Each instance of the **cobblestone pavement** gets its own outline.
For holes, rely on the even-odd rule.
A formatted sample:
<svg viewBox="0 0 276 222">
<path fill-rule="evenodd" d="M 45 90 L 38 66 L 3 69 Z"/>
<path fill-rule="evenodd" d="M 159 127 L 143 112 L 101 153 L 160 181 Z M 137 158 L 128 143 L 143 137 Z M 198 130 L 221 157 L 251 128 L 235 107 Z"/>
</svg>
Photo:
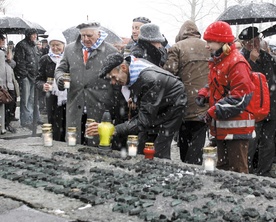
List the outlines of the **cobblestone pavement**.
<svg viewBox="0 0 276 222">
<path fill-rule="evenodd" d="M 53 147 L 43 147 L 41 137 L 30 137 L 26 139 L 1 140 L 0 147 L 0 196 L 2 200 L 0 206 L 0 221 L 11 221 L 5 219 L 23 212 L 31 218 L 34 214 L 40 218 L 39 222 L 48 217 L 48 221 L 113 221 L 118 222 L 135 221 L 240 221 L 267 221 L 274 221 L 276 217 L 276 179 L 221 171 L 209 172 L 204 172 L 201 166 L 183 164 L 178 159 L 164 160 L 156 158 L 152 161 L 144 159 L 143 154 L 133 158 L 122 159 L 120 153 L 115 151 L 107 153 L 95 148 L 81 146 L 69 147 L 64 143 L 54 141 Z M 177 156 L 177 149 L 173 148 L 173 156 Z M 31 220 L 21 220 L 26 222 Z"/>
</svg>

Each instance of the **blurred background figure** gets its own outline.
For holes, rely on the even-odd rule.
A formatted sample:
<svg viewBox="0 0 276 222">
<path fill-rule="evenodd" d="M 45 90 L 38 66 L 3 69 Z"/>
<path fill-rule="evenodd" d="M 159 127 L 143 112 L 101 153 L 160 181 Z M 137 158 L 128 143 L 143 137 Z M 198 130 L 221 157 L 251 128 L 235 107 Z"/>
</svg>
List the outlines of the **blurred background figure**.
<svg viewBox="0 0 276 222">
<path fill-rule="evenodd" d="M 41 52 L 42 52 L 42 56 L 48 54 L 49 52 L 50 46 L 49 48 L 48 40 L 46 39 L 42 39 L 41 41 L 42 45 Z"/>
<path fill-rule="evenodd" d="M 204 114 L 208 109 L 208 105 L 198 106 L 195 101 L 198 90 L 204 87 L 207 82 L 209 69 L 208 68 L 208 60 L 210 56 L 209 52 L 205 48 L 206 42 L 201 39 L 201 35 L 196 25 L 193 21 L 187 20 L 184 23 L 180 29 L 178 34 L 175 39 L 175 44 L 168 49 L 168 58 L 165 64 L 164 68 L 177 76 L 179 76 L 184 84 L 188 100 L 185 109 L 185 113 L 183 116 L 183 120 L 178 135 L 179 135 L 178 144 L 180 151 L 180 157 L 183 162 L 191 164 L 197 164 L 201 165 L 202 163 L 203 148 L 205 143 L 207 130 L 207 124 L 200 120 L 198 117 Z"/>
<path fill-rule="evenodd" d="M 242 49 L 242 45 L 241 41 L 237 39 L 236 41 L 235 39 L 235 43 L 234 41 L 236 48 L 237 49 L 240 51 Z"/>
</svg>

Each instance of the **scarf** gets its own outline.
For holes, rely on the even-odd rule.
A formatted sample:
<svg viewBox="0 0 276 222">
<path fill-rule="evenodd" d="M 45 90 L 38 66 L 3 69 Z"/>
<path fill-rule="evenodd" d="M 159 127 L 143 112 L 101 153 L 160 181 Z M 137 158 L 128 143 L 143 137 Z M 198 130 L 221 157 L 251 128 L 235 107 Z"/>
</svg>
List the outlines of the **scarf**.
<svg viewBox="0 0 276 222">
<path fill-rule="evenodd" d="M 90 48 L 86 47 L 82 41 L 81 40 L 82 47 L 83 45 L 83 50 L 87 50 L 89 53 L 90 54 L 93 50 L 98 48 L 101 45 L 108 35 L 109 34 L 104 31 L 100 30 L 100 36 L 97 40 Z"/>
<path fill-rule="evenodd" d="M 57 96 L 58 98 L 57 105 L 59 106 L 63 106 L 61 105 L 66 104 L 67 100 L 67 90 L 61 91 L 58 88 L 55 78 L 54 79 L 52 93 L 52 94 Z M 48 55 L 55 64 L 56 62 L 56 68 L 57 68 L 60 62 L 63 55 L 63 53 L 59 54 L 54 54 L 50 48 Z"/>
</svg>

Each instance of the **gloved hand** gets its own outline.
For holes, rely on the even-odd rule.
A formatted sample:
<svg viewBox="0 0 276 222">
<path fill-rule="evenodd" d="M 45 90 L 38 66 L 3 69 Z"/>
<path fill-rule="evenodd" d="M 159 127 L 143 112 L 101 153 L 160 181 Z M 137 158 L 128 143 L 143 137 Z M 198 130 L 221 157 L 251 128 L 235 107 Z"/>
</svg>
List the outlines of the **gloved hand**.
<svg viewBox="0 0 276 222">
<path fill-rule="evenodd" d="M 205 114 L 201 115 L 198 116 L 199 120 L 205 123 L 210 123 L 212 119 L 212 118 L 207 111 Z"/>
<path fill-rule="evenodd" d="M 58 80 L 57 86 L 58 84 L 58 89 L 62 91 L 64 90 L 64 81 L 63 77 L 60 77 Z"/>
<path fill-rule="evenodd" d="M 196 97 L 195 101 L 198 106 L 203 107 L 205 106 L 206 98 L 204 96 L 200 95 Z"/>
</svg>

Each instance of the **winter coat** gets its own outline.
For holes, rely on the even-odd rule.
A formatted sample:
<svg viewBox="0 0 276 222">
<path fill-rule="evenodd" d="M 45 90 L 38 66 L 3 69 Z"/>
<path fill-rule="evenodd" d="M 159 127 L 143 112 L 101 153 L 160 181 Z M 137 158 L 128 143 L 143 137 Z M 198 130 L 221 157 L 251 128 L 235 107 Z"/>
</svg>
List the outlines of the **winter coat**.
<svg viewBox="0 0 276 222">
<path fill-rule="evenodd" d="M 250 52 L 244 48 L 241 51 L 241 52 L 247 60 L 249 63 L 253 71 L 260 72 L 264 74 L 266 76 L 269 88 L 270 88 L 270 112 L 267 118 L 268 119 L 272 120 L 276 120 L 276 92 L 275 88 L 276 84 L 276 62 L 271 55 L 263 50 L 260 50 L 260 52 L 259 59 L 255 62 L 251 61 L 250 58 Z"/>
<path fill-rule="evenodd" d="M 15 75 L 18 80 L 21 79 L 28 77 L 30 80 L 35 81 L 36 76 L 38 71 L 38 65 L 40 56 L 34 42 L 30 41 L 30 36 L 26 36 L 24 39 L 17 43 L 15 48 L 14 59 L 16 63 L 14 70 Z"/>
<path fill-rule="evenodd" d="M 102 61 L 111 53 L 117 52 L 117 49 L 108 43 L 104 42 L 96 49 L 92 51 L 86 64 L 84 64 L 82 47 L 79 36 L 76 41 L 66 46 L 63 56 L 55 72 L 55 78 L 57 83 L 64 73 L 70 73 L 71 81 L 67 96 L 66 119 L 66 127 L 77 127 L 77 143 L 81 144 L 81 122 L 84 111 L 84 107 L 86 106 L 87 112 L 87 118 L 93 118 L 99 123 L 105 110 L 109 110 L 113 119 L 118 122 L 120 121 L 120 115 L 119 117 L 120 107 L 119 103 L 124 100 L 120 90 L 122 88 L 118 86 L 112 86 L 109 81 L 98 77 L 99 72 L 102 65 Z M 97 146 L 99 142 L 98 136 L 88 140 L 89 145 Z"/>
<path fill-rule="evenodd" d="M 5 82 L 6 78 L 5 63 L 5 54 L 1 49 L 0 52 L 0 86 L 6 86 L 6 80 Z"/>
<path fill-rule="evenodd" d="M 159 49 L 157 48 L 149 42 L 142 40 L 139 39 L 137 44 L 132 47 L 130 54 L 131 55 L 135 56 L 137 58 L 143 58 L 156 65 L 162 67 L 165 63 L 167 59 L 167 52 L 164 46 Z"/>
<path fill-rule="evenodd" d="M 213 119 L 210 126 L 211 134 L 220 140 L 245 139 L 250 139 L 255 128 L 255 120 L 252 112 L 252 108 L 249 104 L 252 97 L 255 86 L 254 85 L 250 78 L 250 67 L 248 63 L 235 47 L 235 45 L 233 44 L 229 55 L 225 55 L 222 51 L 219 57 L 214 56 L 212 60 L 209 63 L 210 72 L 208 77 L 209 91 L 209 106 L 208 113 Z"/>
<path fill-rule="evenodd" d="M 209 52 L 205 48 L 206 42 L 200 39 L 201 36 L 194 22 L 190 21 L 186 21 L 182 26 L 176 38 L 176 42 L 173 46 L 168 49 L 168 58 L 163 68 L 169 71 L 175 75 L 180 77 L 185 86 L 185 91 L 187 95 L 188 100 L 186 105 L 185 110 L 184 120 L 189 121 L 199 121 L 198 116 L 206 112 L 209 106 L 202 107 L 198 106 L 195 102 L 198 90 L 205 86 L 208 80 L 208 60 L 210 56 Z"/>
<path fill-rule="evenodd" d="M 137 105 L 139 110 L 138 115 L 134 117 L 128 122 L 123 123 L 116 127 L 116 132 L 119 134 L 137 134 L 140 132 L 150 131 L 152 129 L 156 132 L 165 122 L 169 122 L 174 115 L 175 110 L 179 110 L 179 107 L 183 106 L 183 112 L 187 100 L 184 91 L 184 86 L 180 79 L 174 76 L 170 73 L 156 66 L 152 66 L 154 67 L 149 67 L 142 70 L 139 76 L 134 84 L 129 87 L 130 91 L 137 99 Z M 171 126 L 167 129 L 170 134 L 173 131 L 177 131 L 174 126 Z"/>
<path fill-rule="evenodd" d="M 43 90 L 43 84 L 47 82 L 47 78 L 50 77 L 50 78 L 54 78 L 55 69 L 56 67 L 56 63 L 52 61 L 52 60 L 49 55 L 44 55 L 40 58 L 39 63 L 39 67 L 38 74 L 36 78 L 36 84 L 38 89 Z"/>
</svg>

